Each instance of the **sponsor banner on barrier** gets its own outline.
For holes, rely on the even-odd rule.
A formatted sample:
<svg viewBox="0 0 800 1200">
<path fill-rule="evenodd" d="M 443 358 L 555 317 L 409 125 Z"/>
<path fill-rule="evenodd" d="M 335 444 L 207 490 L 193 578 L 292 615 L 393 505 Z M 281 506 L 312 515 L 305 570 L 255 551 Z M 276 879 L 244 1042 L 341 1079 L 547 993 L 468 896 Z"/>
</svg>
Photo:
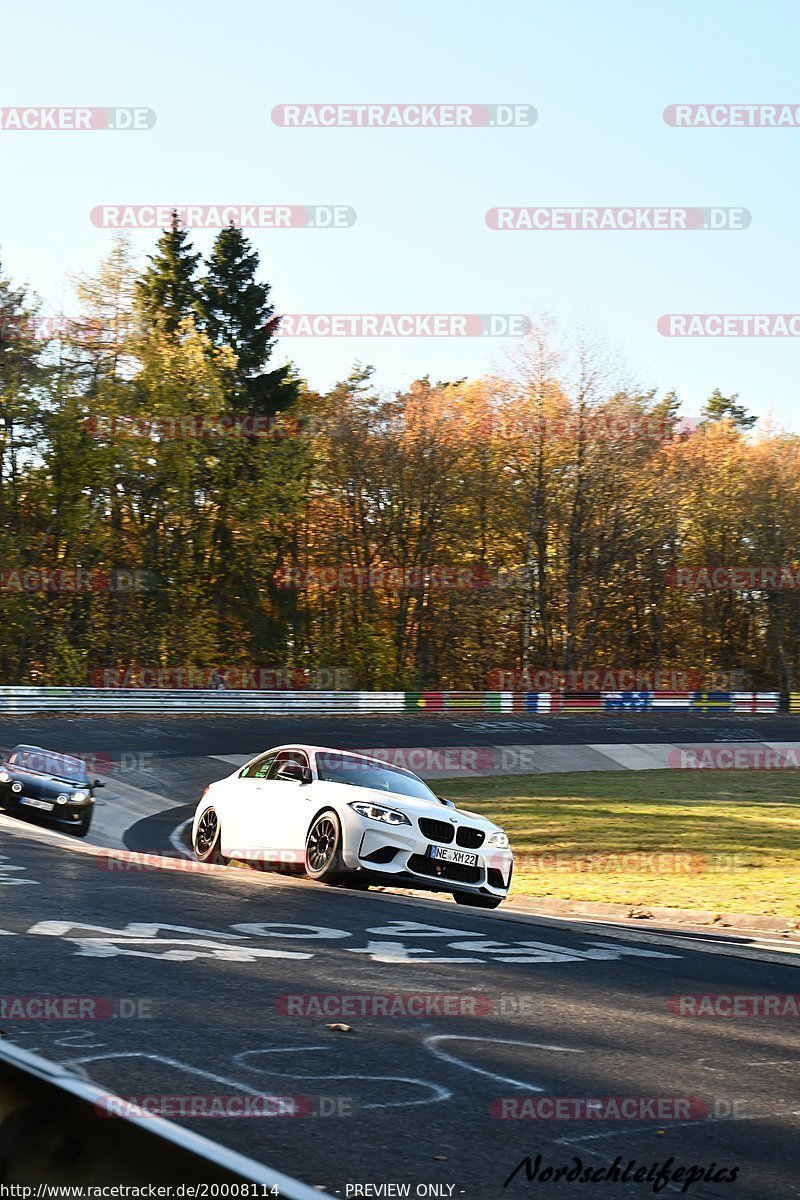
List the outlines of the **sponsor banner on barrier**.
<svg viewBox="0 0 800 1200">
<path fill-rule="evenodd" d="M 778 713 L 781 695 L 776 692 L 729 692 L 697 691 L 652 693 L 645 691 L 563 692 L 388 692 L 336 690 L 336 674 L 334 669 L 331 689 L 320 690 L 309 684 L 284 691 L 290 680 L 274 681 L 272 688 L 261 688 L 250 679 L 251 672 L 242 669 L 223 684 L 207 682 L 208 672 L 186 667 L 186 678 L 175 676 L 175 669 L 153 668 L 154 673 L 129 684 L 115 683 L 114 668 L 103 686 L 79 687 L 32 686 L 0 687 L 0 711 L 92 710 L 112 711 L 114 693 L 120 693 L 119 707 L 131 712 L 147 703 L 149 711 L 169 710 L 179 701 L 186 712 L 195 703 L 205 706 L 218 703 L 231 713 L 241 705 L 244 711 L 324 711 L 441 713 L 446 712 L 539 715 L 591 713 L 678 711 L 704 715 L 716 712 L 753 713 Z M 794 694 L 791 711 L 800 713 L 800 694 Z"/>
</svg>

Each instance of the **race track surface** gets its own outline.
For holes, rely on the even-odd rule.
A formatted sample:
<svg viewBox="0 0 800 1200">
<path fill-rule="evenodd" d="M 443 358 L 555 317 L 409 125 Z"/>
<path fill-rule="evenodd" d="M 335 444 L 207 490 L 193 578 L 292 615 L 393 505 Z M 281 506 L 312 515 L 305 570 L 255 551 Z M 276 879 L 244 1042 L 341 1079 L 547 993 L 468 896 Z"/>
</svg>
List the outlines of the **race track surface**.
<svg viewBox="0 0 800 1200">
<path fill-rule="evenodd" d="M 638 1167 L 739 1169 L 736 1183 L 673 1181 L 657 1194 L 766 1200 L 800 1195 L 800 1163 L 797 1018 L 756 1015 L 695 1017 L 681 996 L 791 994 L 800 990 L 792 956 L 770 962 L 725 954 L 725 937 L 661 939 L 656 935 L 497 912 L 477 914 L 440 901 L 327 888 L 300 880 L 230 868 L 155 869 L 115 862 L 92 847 L 0 817 L 0 944 L 3 996 L 99 997 L 100 1019 L 1 1020 L 5 1038 L 83 1072 L 99 1086 L 126 1097 L 282 1097 L 282 1117 L 173 1117 L 179 1123 L 342 1198 L 369 1183 L 440 1186 L 427 1195 L 482 1200 L 500 1196 L 653 1196 L 653 1182 L 527 1181 L 521 1162 L 599 1171 L 620 1156 Z M 303 723 L 302 736 L 293 722 L 75 722 L 59 719 L 0 726 L 0 742 L 31 740 L 56 749 L 153 752 L 137 786 L 164 800 L 125 831 L 131 848 L 156 849 L 195 803 L 200 784 L 227 772 L 208 755 L 246 753 L 282 740 L 317 740 L 344 746 L 453 744 L 454 734 L 486 741 L 486 730 L 446 721 Z M 679 726 L 682 738 L 793 739 L 793 719 L 694 719 Z M 529 735 L 547 741 L 643 740 L 621 721 L 575 719 L 554 718 Z M 675 739 L 675 722 L 635 721 L 650 741 Z M 637 1116 L 615 1119 L 608 1098 L 638 1100 Z M 523 740 L 515 722 L 507 734 L 516 744 Z"/>
</svg>

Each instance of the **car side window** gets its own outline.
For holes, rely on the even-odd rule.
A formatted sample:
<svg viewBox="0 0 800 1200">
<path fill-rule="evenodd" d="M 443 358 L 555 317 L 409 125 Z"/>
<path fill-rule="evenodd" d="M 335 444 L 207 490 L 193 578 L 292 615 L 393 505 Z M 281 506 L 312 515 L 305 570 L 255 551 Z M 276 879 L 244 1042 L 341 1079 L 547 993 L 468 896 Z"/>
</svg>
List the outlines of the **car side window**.
<svg viewBox="0 0 800 1200">
<path fill-rule="evenodd" d="M 268 776 L 268 780 L 275 780 L 282 766 L 289 762 L 295 762 L 304 767 L 308 767 L 308 759 L 305 753 L 301 751 L 288 750 L 286 751 L 281 751 L 276 757 L 273 763 Z"/>
<path fill-rule="evenodd" d="M 275 761 L 276 757 L 275 753 L 269 753 L 258 758 L 247 767 L 240 772 L 239 778 L 262 779 L 267 778 L 271 767 Z"/>
</svg>

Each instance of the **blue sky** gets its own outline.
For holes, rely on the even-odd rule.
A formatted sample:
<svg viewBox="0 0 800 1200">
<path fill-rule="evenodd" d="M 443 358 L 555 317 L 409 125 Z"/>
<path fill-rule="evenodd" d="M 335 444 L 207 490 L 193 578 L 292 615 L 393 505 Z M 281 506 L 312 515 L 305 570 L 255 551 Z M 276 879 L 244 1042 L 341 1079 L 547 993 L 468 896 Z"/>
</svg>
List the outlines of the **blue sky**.
<svg viewBox="0 0 800 1200">
<path fill-rule="evenodd" d="M 146 132 L 0 132 L 0 255 L 6 271 L 41 294 L 44 312 L 74 311 L 67 276 L 96 266 L 112 236 L 90 224 L 90 209 L 102 203 L 337 203 L 353 205 L 359 218 L 351 229 L 254 231 L 253 236 L 278 309 L 289 313 L 360 312 L 550 313 L 595 327 L 621 354 L 629 375 L 646 387 L 676 388 L 689 415 L 714 388 L 737 392 L 749 409 L 800 430 L 798 340 L 666 339 L 656 331 L 657 318 L 668 312 L 800 312 L 797 223 L 800 129 L 673 129 L 663 122 L 662 109 L 674 102 L 800 102 L 796 62 L 800 12 L 784 0 L 755 6 L 734 0 L 662 4 L 456 0 L 279 4 L 245 0 L 179 6 L 143 0 L 132 6 L 40 0 L 5 12 L 1 105 L 139 105 L 156 110 L 157 126 Z M 314 385 L 324 387 L 346 374 L 355 358 L 376 364 L 380 384 L 397 387 L 426 372 L 436 379 L 478 375 L 501 363 L 510 342 L 499 339 L 385 339 L 293 340 L 282 347 Z M 505 205 L 740 205 L 752 213 L 752 225 L 741 232 L 494 232 L 483 221 L 487 208 Z M 532 129 L 285 129 L 271 124 L 275 104 L 297 102 L 528 102 L 540 115 Z M 142 229 L 131 236 L 141 254 L 151 251 L 155 235 Z M 205 250 L 213 235 L 200 231 L 195 243 Z"/>
</svg>

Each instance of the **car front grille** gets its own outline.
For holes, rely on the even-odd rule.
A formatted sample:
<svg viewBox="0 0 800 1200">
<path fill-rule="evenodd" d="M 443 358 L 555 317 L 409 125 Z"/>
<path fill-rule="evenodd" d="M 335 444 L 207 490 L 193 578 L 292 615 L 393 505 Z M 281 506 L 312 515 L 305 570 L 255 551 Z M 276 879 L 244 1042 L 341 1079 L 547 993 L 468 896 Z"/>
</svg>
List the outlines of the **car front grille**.
<svg viewBox="0 0 800 1200">
<path fill-rule="evenodd" d="M 432 819 L 420 818 L 418 822 L 420 830 L 425 837 L 432 841 L 449 844 L 452 843 L 454 835 L 454 827 L 450 824 Z"/>
<path fill-rule="evenodd" d="M 457 827 L 456 840 L 458 845 L 465 848 L 476 849 L 483 845 L 485 838 L 485 832 L 475 827 L 463 826 Z"/>
<path fill-rule="evenodd" d="M 411 855 L 408 860 L 408 868 L 413 872 L 442 880 L 472 884 L 478 883 L 482 873 L 481 868 L 467 866 L 460 864 L 431 860 L 422 855 Z"/>
</svg>

